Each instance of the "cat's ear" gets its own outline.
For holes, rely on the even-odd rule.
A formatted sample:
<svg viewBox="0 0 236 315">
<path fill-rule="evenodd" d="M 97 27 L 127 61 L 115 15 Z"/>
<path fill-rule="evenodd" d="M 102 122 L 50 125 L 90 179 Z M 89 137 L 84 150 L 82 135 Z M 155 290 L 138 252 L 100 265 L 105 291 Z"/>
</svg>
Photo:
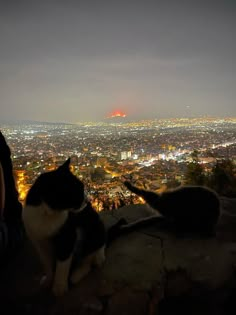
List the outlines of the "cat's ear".
<svg viewBox="0 0 236 315">
<path fill-rule="evenodd" d="M 56 170 L 61 171 L 63 172 L 64 171 L 70 171 L 70 158 L 69 158 Z"/>
</svg>

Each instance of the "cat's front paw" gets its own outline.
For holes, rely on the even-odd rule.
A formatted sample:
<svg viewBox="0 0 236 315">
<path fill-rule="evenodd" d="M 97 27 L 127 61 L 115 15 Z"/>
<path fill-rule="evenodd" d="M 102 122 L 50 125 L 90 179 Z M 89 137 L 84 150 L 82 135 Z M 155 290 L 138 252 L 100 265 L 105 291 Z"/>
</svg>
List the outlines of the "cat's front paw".
<svg viewBox="0 0 236 315">
<path fill-rule="evenodd" d="M 68 285 L 63 283 L 54 283 L 53 288 L 52 286 L 52 291 L 54 296 L 57 297 L 63 296 L 68 290 Z"/>
<path fill-rule="evenodd" d="M 51 287 L 53 278 L 52 276 L 45 275 L 44 274 L 40 280 L 40 285 L 41 287 L 46 289 Z"/>
</svg>

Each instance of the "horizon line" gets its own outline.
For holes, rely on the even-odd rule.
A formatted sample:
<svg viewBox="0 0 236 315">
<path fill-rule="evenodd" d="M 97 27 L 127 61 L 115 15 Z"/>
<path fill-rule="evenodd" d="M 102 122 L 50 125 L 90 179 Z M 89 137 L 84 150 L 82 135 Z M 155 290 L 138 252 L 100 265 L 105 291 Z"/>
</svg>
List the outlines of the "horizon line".
<svg viewBox="0 0 236 315">
<path fill-rule="evenodd" d="M 74 122 L 58 121 L 46 121 L 30 119 L 0 119 L 0 124 L 17 123 L 36 123 L 41 124 L 39 123 L 46 124 L 60 124 L 75 125 L 79 124 L 98 123 L 106 123 L 109 119 L 110 121 L 114 120 L 114 122 L 117 118 L 123 120 L 126 122 L 132 122 L 153 121 L 174 120 L 184 120 L 205 119 L 236 119 L 236 115 L 234 116 L 214 116 L 202 115 L 204 116 L 178 117 L 154 118 L 145 118 L 141 119 L 130 118 L 126 116 L 122 116 L 106 117 L 100 120 L 91 120 Z"/>
</svg>

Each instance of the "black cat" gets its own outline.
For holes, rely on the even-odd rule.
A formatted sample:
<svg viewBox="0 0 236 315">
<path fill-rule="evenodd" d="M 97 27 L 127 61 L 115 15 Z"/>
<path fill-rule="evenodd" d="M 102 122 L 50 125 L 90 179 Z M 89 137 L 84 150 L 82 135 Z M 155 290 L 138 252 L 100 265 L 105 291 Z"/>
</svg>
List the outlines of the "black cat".
<svg viewBox="0 0 236 315">
<path fill-rule="evenodd" d="M 70 158 L 65 163 L 56 170 L 42 174 L 37 178 L 28 193 L 23 211 L 23 220 L 27 234 L 30 239 L 37 250 L 45 270 L 45 275 L 41 281 L 43 285 L 52 286 L 53 293 L 57 296 L 64 294 L 67 290 L 69 281 L 76 283 L 88 273 L 93 265 L 101 265 L 105 259 L 104 253 L 106 240 L 106 233 L 104 225 L 97 212 L 92 208 L 91 204 L 86 198 L 84 194 L 84 185 L 79 179 L 70 172 Z"/>
<path fill-rule="evenodd" d="M 128 181 L 124 181 L 124 185 L 132 192 L 140 196 L 154 209 L 158 211 L 161 216 L 155 215 L 129 223 L 128 225 L 124 219 L 122 219 L 114 226 L 109 230 L 109 241 L 115 238 L 119 235 L 136 230 L 137 228 L 155 223 L 161 228 L 170 228 L 179 235 L 183 235 L 187 233 L 203 236 L 211 236 L 215 234 L 215 230 L 220 214 L 220 200 L 215 192 L 203 186 L 182 186 L 173 190 L 166 191 L 159 194 L 151 191 L 139 188 L 133 185 Z"/>
</svg>

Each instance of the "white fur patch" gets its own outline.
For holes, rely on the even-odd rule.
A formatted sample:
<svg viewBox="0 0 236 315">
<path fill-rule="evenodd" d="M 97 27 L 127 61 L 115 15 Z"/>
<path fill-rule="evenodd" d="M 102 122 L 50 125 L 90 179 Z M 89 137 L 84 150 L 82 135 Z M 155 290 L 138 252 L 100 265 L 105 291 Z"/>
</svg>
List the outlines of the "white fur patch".
<svg viewBox="0 0 236 315">
<path fill-rule="evenodd" d="M 24 207 L 22 216 L 26 232 L 31 239 L 41 240 L 46 239 L 54 235 L 64 223 L 66 221 L 68 214 L 68 210 L 60 211 L 62 210 L 53 210 L 49 208 L 47 204 L 43 203 L 38 206 L 27 205 Z"/>
<path fill-rule="evenodd" d="M 26 205 L 23 209 L 22 217 L 26 232 L 28 236 L 38 253 L 45 272 L 46 273 L 45 278 L 44 284 L 51 286 L 52 284 L 55 295 L 60 295 L 64 293 L 67 289 L 68 285 L 68 271 L 70 267 L 70 263 L 71 259 L 63 264 L 56 267 L 56 274 L 54 275 L 53 267 L 56 259 L 53 254 L 52 244 L 50 241 L 50 237 L 56 234 L 56 233 L 64 223 L 66 221 L 68 214 L 68 210 L 62 211 L 57 211 L 50 209 L 44 202 L 38 206 Z"/>
<path fill-rule="evenodd" d="M 56 264 L 56 268 L 55 272 L 53 285 L 52 290 L 54 295 L 57 296 L 61 296 L 68 291 L 68 282 L 69 272 L 71 264 L 72 258 L 72 254 L 67 260 L 63 261 L 58 261 Z"/>
</svg>

